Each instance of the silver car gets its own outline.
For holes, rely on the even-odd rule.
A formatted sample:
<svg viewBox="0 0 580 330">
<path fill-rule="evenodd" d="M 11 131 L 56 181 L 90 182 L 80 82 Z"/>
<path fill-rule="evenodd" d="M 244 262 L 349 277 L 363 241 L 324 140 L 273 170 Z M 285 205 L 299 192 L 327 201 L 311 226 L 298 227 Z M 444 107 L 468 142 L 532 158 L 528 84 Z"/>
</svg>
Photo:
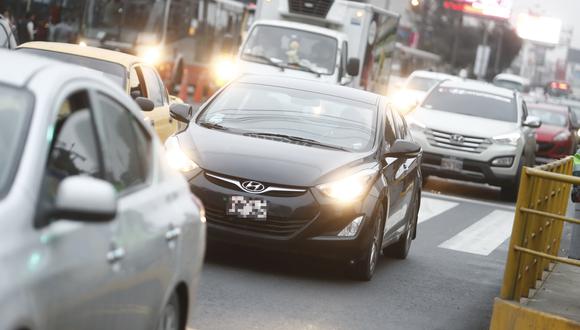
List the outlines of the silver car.
<svg viewBox="0 0 580 330">
<path fill-rule="evenodd" d="M 0 190 L 0 329 L 185 329 L 194 304 L 194 294 L 205 250 L 205 218 L 202 206 L 191 193 L 183 177 L 171 169 L 163 159 L 164 150 L 155 134 L 144 122 L 139 108 L 124 92 L 95 71 L 5 51 L 0 51 Z"/>
</svg>

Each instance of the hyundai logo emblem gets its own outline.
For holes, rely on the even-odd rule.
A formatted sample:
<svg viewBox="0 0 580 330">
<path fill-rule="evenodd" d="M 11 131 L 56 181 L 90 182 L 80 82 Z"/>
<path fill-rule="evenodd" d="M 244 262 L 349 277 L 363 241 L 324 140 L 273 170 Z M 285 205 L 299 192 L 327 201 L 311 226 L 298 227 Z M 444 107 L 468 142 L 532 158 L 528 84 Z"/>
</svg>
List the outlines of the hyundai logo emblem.
<svg viewBox="0 0 580 330">
<path fill-rule="evenodd" d="M 245 181 L 241 183 L 241 187 L 246 191 L 252 193 L 258 193 L 263 192 L 266 188 L 262 183 L 254 181 Z"/>
<path fill-rule="evenodd" d="M 463 144 L 464 142 L 464 137 L 462 135 L 456 134 L 452 134 L 450 138 L 450 142 L 457 144 Z"/>
</svg>

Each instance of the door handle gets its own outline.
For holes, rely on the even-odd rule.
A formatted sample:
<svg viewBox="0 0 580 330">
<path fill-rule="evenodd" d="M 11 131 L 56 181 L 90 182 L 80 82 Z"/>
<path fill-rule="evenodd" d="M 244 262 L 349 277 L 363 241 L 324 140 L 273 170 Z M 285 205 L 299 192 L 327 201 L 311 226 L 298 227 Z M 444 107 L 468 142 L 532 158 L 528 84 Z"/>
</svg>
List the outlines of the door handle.
<svg viewBox="0 0 580 330">
<path fill-rule="evenodd" d="M 119 247 L 118 247 L 110 250 L 107 254 L 107 259 L 110 264 L 116 263 L 123 259 L 125 255 L 125 251 L 123 248 Z"/>
<path fill-rule="evenodd" d="M 177 227 L 173 228 L 172 228 L 166 232 L 165 237 L 168 242 L 176 240 L 180 235 L 181 233 L 181 229 Z"/>
</svg>

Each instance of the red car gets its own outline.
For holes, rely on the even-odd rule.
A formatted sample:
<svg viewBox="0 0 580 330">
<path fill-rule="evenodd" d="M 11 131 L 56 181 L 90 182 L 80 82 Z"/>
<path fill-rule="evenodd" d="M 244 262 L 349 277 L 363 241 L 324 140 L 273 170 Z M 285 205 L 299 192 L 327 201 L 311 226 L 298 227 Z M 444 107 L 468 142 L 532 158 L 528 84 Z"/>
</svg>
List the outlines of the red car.
<svg viewBox="0 0 580 330">
<path fill-rule="evenodd" d="M 545 163 L 571 155 L 576 151 L 576 125 L 571 119 L 570 107 L 563 105 L 540 103 L 527 104 L 529 115 L 537 117 L 542 121 L 542 125 L 536 131 L 538 149 L 536 153 L 536 161 L 539 163 Z"/>
</svg>

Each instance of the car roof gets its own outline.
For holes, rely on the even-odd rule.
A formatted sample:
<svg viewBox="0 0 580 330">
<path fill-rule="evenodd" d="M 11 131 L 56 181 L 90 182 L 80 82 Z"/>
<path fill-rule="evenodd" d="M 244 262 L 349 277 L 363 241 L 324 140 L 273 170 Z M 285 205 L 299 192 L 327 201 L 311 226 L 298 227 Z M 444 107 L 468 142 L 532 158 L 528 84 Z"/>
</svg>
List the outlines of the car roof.
<svg viewBox="0 0 580 330">
<path fill-rule="evenodd" d="M 270 86 L 307 91 L 348 99 L 372 105 L 377 105 L 381 96 L 366 91 L 343 86 L 326 83 L 305 79 L 289 77 L 285 77 L 261 75 L 245 75 L 235 80 L 235 82 Z"/>
<path fill-rule="evenodd" d="M 520 76 L 512 74 L 506 73 L 503 73 L 496 75 L 493 80 L 495 81 L 498 80 L 502 80 L 513 81 L 519 83 L 523 85 L 529 85 L 529 80 Z"/>
<path fill-rule="evenodd" d="M 460 89 L 471 90 L 500 96 L 509 98 L 513 98 L 515 94 L 513 90 L 496 86 L 489 83 L 475 80 L 463 79 L 458 80 L 448 80 L 441 82 L 440 86 Z"/>
<path fill-rule="evenodd" d="M 310 32 L 321 34 L 332 37 L 340 39 L 341 38 L 345 38 L 345 34 L 340 32 L 321 27 L 308 24 L 291 21 L 267 20 L 260 20 L 255 23 L 257 25 L 267 25 L 294 29 L 298 29 Z"/>
<path fill-rule="evenodd" d="M 527 107 L 529 108 L 538 109 L 555 112 L 561 112 L 565 113 L 569 112 L 569 107 L 566 105 L 562 105 L 551 103 L 527 103 Z"/>
<path fill-rule="evenodd" d="M 452 75 L 444 73 L 428 71 L 421 70 L 417 70 L 417 71 L 412 72 L 409 78 L 415 77 L 419 77 L 430 78 L 440 80 L 444 80 L 448 79 L 453 80 L 457 80 L 461 79 L 457 76 Z"/>
<path fill-rule="evenodd" d="M 48 51 L 64 53 L 107 61 L 123 65 L 127 69 L 135 64 L 144 62 L 139 57 L 115 51 L 93 47 L 87 46 L 82 46 L 74 44 L 51 42 L 29 42 L 21 45 L 17 48 L 24 48 L 44 50 Z"/>
<path fill-rule="evenodd" d="M 60 62 L 59 62 L 45 58 L 19 53 L 3 49 L 0 49 L 0 73 L 0 83 L 16 86 L 25 86 L 30 79 L 38 72 L 47 67 L 55 65 L 64 65 Z"/>
</svg>

